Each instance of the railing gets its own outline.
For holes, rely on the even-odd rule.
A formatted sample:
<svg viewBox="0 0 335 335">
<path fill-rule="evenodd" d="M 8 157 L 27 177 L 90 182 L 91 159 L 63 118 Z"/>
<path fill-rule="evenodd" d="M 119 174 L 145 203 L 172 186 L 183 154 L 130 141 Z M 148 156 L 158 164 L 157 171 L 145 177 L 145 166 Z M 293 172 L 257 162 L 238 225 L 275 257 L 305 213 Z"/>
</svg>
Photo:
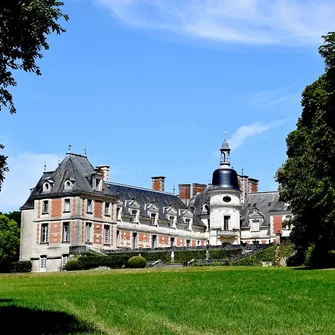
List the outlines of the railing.
<svg viewBox="0 0 335 335">
<path fill-rule="evenodd" d="M 230 230 L 221 230 L 219 231 L 218 232 L 218 236 L 239 236 L 239 232 L 238 231 Z"/>
</svg>

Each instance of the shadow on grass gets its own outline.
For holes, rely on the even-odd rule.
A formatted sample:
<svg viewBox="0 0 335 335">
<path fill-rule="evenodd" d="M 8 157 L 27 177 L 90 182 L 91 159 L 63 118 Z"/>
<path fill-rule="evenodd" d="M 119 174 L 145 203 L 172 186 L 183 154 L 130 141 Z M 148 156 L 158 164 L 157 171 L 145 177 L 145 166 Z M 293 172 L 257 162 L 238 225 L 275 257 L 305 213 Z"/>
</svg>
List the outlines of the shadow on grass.
<svg viewBox="0 0 335 335">
<path fill-rule="evenodd" d="M 98 332 L 92 327 L 79 320 L 73 316 L 63 312 L 37 310 L 11 305 L 0 306 L 0 322 L 1 328 L 5 332 L 2 334 L 11 335 L 20 335 L 24 334 L 39 335 L 57 335 L 80 334 L 93 334 Z M 2 299 L 0 302 L 6 303 L 11 301 L 11 299 Z"/>
</svg>

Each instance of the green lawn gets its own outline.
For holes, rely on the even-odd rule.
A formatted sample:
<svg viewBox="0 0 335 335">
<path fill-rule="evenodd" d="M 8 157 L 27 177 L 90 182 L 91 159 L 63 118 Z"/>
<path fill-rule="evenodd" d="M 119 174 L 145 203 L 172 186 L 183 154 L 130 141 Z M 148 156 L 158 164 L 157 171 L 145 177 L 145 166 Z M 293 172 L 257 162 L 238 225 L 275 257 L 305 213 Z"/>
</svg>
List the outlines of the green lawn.
<svg viewBox="0 0 335 335">
<path fill-rule="evenodd" d="M 162 269 L 153 269 L 67 272 L 51 274 L 0 275 L 0 314 L 1 334 L 128 334 L 199 334 L 204 335 L 219 334 L 335 334 L 335 270 L 297 270 L 285 268 L 201 267 L 202 268 Z"/>
</svg>

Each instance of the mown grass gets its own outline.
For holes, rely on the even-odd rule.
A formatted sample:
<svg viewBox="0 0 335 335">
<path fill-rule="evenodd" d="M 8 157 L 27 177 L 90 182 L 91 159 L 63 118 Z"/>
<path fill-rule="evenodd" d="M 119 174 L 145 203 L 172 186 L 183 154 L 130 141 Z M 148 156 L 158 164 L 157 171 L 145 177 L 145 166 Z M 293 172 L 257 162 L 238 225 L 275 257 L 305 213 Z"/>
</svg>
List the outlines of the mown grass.
<svg viewBox="0 0 335 335">
<path fill-rule="evenodd" d="M 105 334 L 200 334 L 204 335 L 225 334 L 335 334 L 335 270 L 297 270 L 285 268 L 203 267 L 202 268 L 121 270 L 101 271 L 88 271 L 48 274 L 0 275 L 0 320 L 2 329 L 9 329 L 3 334 L 88 334 L 92 335 Z"/>
</svg>

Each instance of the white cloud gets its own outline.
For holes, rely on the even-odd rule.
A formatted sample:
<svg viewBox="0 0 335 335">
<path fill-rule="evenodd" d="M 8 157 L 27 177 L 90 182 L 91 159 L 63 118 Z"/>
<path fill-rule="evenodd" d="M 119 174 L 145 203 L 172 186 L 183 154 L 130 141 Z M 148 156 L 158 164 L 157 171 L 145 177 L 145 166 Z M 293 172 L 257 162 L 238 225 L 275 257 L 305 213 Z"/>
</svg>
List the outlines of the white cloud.
<svg viewBox="0 0 335 335">
<path fill-rule="evenodd" d="M 301 93 L 292 92 L 292 87 L 295 85 L 290 85 L 286 87 L 263 91 L 254 93 L 249 96 L 249 106 L 257 106 L 266 108 L 289 103 L 300 103 Z"/>
<path fill-rule="evenodd" d="M 276 121 L 273 121 L 269 123 L 257 122 L 256 122 L 252 124 L 239 127 L 237 130 L 227 141 L 229 143 L 231 150 L 235 150 L 242 146 L 246 139 L 253 136 L 258 135 L 278 126 L 279 126 L 285 122 L 287 120 L 280 120 Z"/>
<path fill-rule="evenodd" d="M 5 176 L 6 178 L 2 187 L 2 191 L 0 193 L 0 211 L 5 212 L 19 209 L 19 207 L 23 205 L 29 196 L 31 188 L 35 186 L 42 175 L 44 168 L 45 160 L 47 165 L 47 170 L 53 170 L 58 166 L 59 156 L 55 154 L 41 154 L 23 153 L 16 156 L 8 158 L 8 164 L 10 171 Z"/>
<path fill-rule="evenodd" d="M 331 0 L 322 0 L 318 1 L 312 0 L 92 0 L 108 9 L 116 20 L 127 25 L 139 28 L 173 31 L 177 33 L 198 38 L 221 41 L 229 41 L 256 44 L 286 44 L 290 45 L 303 44 L 318 44 L 321 40 L 321 35 L 335 29 L 335 21 L 333 17 L 335 10 L 335 2 Z"/>
</svg>

